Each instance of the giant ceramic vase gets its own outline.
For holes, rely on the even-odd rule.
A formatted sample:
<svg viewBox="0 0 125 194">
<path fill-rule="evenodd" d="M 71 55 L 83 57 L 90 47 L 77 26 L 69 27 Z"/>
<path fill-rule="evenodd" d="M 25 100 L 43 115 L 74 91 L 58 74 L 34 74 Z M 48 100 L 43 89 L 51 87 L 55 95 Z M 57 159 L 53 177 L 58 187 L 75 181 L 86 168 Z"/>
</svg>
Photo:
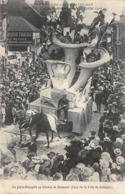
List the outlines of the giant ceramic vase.
<svg viewBox="0 0 125 194">
<path fill-rule="evenodd" d="M 100 51 L 100 59 L 97 61 L 87 63 L 89 62 L 81 62 L 79 65 L 81 69 L 80 72 L 80 74 L 77 80 L 74 85 L 70 88 L 71 91 L 74 92 L 72 91 L 77 92 L 81 86 L 82 88 L 83 86 L 83 89 L 86 84 L 88 80 L 91 76 L 93 72 L 97 67 L 101 66 L 106 63 L 110 61 L 110 56 L 106 49 L 102 48 L 97 49 Z"/>
<path fill-rule="evenodd" d="M 71 85 L 76 72 L 76 65 L 75 61 L 78 55 L 79 49 L 82 48 L 88 47 L 92 47 L 96 45 L 98 40 L 97 35 L 96 38 L 90 43 L 72 44 L 62 43 L 55 35 L 53 38 L 53 43 L 64 49 L 65 58 L 65 62 L 49 60 L 46 60 L 47 67 L 53 84 L 53 87 L 57 89 L 69 89 Z M 68 64 L 71 68 L 67 75 L 66 76 L 62 75 L 62 78 L 60 72 L 56 71 L 58 75 L 57 74 L 54 78 L 53 76 L 52 67 L 53 63 L 62 63 L 64 66 Z M 61 83 L 61 88 L 60 85 L 60 81 Z M 60 76 L 60 80 L 59 82 L 59 78 Z M 59 77 L 58 78 L 58 79 L 55 78 Z"/>
</svg>

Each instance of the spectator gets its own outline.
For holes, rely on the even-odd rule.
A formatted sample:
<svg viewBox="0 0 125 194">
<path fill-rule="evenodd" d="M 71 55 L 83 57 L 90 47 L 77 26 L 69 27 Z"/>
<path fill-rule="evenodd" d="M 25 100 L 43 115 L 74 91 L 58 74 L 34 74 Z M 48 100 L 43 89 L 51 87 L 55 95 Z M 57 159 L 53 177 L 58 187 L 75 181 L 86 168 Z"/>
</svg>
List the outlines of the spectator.
<svg viewBox="0 0 125 194">
<path fill-rule="evenodd" d="M 95 101 L 97 108 L 97 112 L 100 113 L 101 111 L 102 97 L 103 97 L 102 94 L 103 88 L 100 86 L 98 86 L 97 91 L 95 95 Z"/>
<path fill-rule="evenodd" d="M 6 105 L 4 104 L 2 104 L 1 112 L 2 118 L 2 126 L 5 127 L 5 122 L 6 112 L 6 108 L 5 110 Z"/>
</svg>

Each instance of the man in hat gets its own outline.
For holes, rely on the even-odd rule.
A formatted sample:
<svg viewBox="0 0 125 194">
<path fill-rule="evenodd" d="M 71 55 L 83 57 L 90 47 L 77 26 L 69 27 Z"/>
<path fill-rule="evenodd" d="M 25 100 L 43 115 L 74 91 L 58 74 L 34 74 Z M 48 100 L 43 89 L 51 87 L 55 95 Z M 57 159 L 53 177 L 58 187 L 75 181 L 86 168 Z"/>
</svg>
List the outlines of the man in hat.
<svg viewBox="0 0 125 194">
<path fill-rule="evenodd" d="M 69 32 L 66 32 L 66 34 L 64 38 L 65 38 L 65 43 L 71 43 L 72 41 L 71 37 L 70 36 Z"/>
<path fill-rule="evenodd" d="M 53 178 L 52 176 L 51 178 L 51 170 L 49 168 L 45 168 L 45 170 L 44 168 L 42 174 L 38 174 L 38 180 L 49 180 L 50 181 L 51 180 L 52 182 Z"/>
<path fill-rule="evenodd" d="M 83 181 L 89 181 L 90 177 L 92 176 L 93 172 L 92 168 L 88 167 L 85 167 L 81 172 L 80 176 L 80 180 Z"/>
<path fill-rule="evenodd" d="M 123 144 L 123 140 L 120 138 L 116 138 L 116 139 L 113 143 L 112 148 L 113 146 L 113 149 L 117 148 L 122 149 Z"/>
<path fill-rule="evenodd" d="M 79 179 L 78 175 L 77 175 L 73 173 L 69 173 L 66 177 L 66 181 L 79 181 Z"/>
<path fill-rule="evenodd" d="M 94 139 L 96 135 L 96 131 L 92 130 L 91 132 L 91 136 L 89 138 L 89 144 L 90 142 L 90 141 Z"/>
<path fill-rule="evenodd" d="M 96 60 L 96 57 L 95 50 L 92 49 L 90 53 L 87 55 L 86 60 L 88 62 L 92 62 Z"/>
<path fill-rule="evenodd" d="M 46 47 L 46 45 L 47 44 L 43 43 L 40 54 L 40 57 L 45 58 L 48 56 L 48 51 Z"/>
<path fill-rule="evenodd" d="M 100 159 L 100 163 L 101 175 L 101 181 L 106 182 L 108 181 L 108 177 L 111 173 L 111 171 L 109 167 L 110 164 L 108 160 L 103 158 L 104 159 Z"/>
<path fill-rule="evenodd" d="M 122 134 L 121 136 L 123 140 L 122 150 L 122 154 L 125 159 L 125 134 Z"/>
<path fill-rule="evenodd" d="M 75 43 L 82 43 L 83 42 L 83 38 L 80 34 L 80 32 L 77 32 L 75 37 L 74 40 Z M 76 60 L 77 60 L 77 59 L 76 58 Z"/>
<path fill-rule="evenodd" d="M 3 103 L 1 109 L 2 122 L 2 126 L 5 127 L 5 122 L 6 112 L 6 108 L 5 110 L 6 106 L 5 103 Z"/>
<path fill-rule="evenodd" d="M 57 114 L 59 119 L 60 117 L 61 111 L 65 112 L 64 113 L 64 120 L 67 120 L 68 118 L 68 114 L 69 102 L 67 98 L 66 99 L 66 95 L 63 95 L 61 99 L 60 99 L 58 103 L 58 107 Z"/>
<path fill-rule="evenodd" d="M 57 173 L 53 176 L 53 180 L 56 181 L 63 181 L 63 177 L 61 173 Z"/>
<path fill-rule="evenodd" d="M 64 156 L 62 155 L 57 154 L 54 159 L 53 161 L 53 165 L 51 170 L 52 174 L 54 174 L 58 172 L 62 172 L 63 170 L 64 163 L 63 165 L 64 160 Z"/>
<path fill-rule="evenodd" d="M 98 85 L 97 91 L 95 93 L 95 101 L 97 108 L 97 112 L 100 113 L 101 111 L 101 107 L 103 95 L 103 88 L 99 86 Z"/>
<path fill-rule="evenodd" d="M 125 161 L 124 157 L 120 156 L 119 155 L 116 159 L 116 174 L 118 175 L 122 175 L 125 171 Z M 121 176 L 121 178 L 122 178 L 122 177 Z"/>
<path fill-rule="evenodd" d="M 103 114 L 100 119 L 99 121 L 100 123 L 98 132 L 98 136 L 99 136 L 102 141 L 104 137 L 103 127 L 103 124 L 107 118 L 107 112 L 108 111 L 104 110 Z"/>
<path fill-rule="evenodd" d="M 21 144 L 20 147 L 28 147 L 28 154 L 33 153 L 34 155 L 35 156 L 37 152 L 37 147 L 36 138 L 37 137 L 33 136 L 32 137 L 31 141 L 30 141 L 26 143 Z"/>
<path fill-rule="evenodd" d="M 85 16 L 84 18 L 83 14 L 80 14 L 79 18 L 78 19 L 77 24 L 82 24 L 80 25 L 84 24 L 83 19 L 84 21 Z"/>
</svg>

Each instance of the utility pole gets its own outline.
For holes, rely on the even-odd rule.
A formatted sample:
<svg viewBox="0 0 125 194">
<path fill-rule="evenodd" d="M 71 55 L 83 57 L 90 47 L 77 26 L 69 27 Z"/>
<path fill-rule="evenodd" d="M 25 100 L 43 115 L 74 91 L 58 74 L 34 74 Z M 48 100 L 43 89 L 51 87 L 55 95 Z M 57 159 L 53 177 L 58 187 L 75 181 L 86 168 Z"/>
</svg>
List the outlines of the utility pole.
<svg viewBox="0 0 125 194">
<path fill-rule="evenodd" d="M 112 65 L 111 63 L 112 67 L 112 86 L 114 86 L 114 58 L 115 60 L 114 53 L 114 45 L 115 47 L 114 38 L 114 30 L 112 27 L 111 32 L 111 44 L 112 50 L 111 48 L 112 52 L 112 60 L 111 61 Z"/>
</svg>

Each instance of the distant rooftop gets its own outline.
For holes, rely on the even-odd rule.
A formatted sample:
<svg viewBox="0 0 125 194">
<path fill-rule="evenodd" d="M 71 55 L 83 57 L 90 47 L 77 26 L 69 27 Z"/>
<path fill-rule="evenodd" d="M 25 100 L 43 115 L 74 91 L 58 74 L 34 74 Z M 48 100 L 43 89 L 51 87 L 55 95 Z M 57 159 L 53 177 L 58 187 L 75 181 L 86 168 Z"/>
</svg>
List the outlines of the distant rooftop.
<svg viewBox="0 0 125 194">
<path fill-rule="evenodd" d="M 39 5 L 44 4 L 43 0 L 35 0 L 34 3 L 34 5 Z"/>
<path fill-rule="evenodd" d="M 8 26 L 8 31 L 28 31 L 32 32 L 30 31 L 34 32 L 38 32 L 41 30 L 38 29 L 30 23 L 23 18 L 24 17 L 18 16 L 9 16 L 8 18 L 9 28 Z"/>
<path fill-rule="evenodd" d="M 7 6 L 8 16 L 20 16 L 24 18 L 26 20 L 31 24 L 36 27 L 36 28 L 41 29 L 43 24 L 43 18 L 41 16 L 29 3 L 25 2 L 25 0 L 8 0 Z"/>
</svg>

